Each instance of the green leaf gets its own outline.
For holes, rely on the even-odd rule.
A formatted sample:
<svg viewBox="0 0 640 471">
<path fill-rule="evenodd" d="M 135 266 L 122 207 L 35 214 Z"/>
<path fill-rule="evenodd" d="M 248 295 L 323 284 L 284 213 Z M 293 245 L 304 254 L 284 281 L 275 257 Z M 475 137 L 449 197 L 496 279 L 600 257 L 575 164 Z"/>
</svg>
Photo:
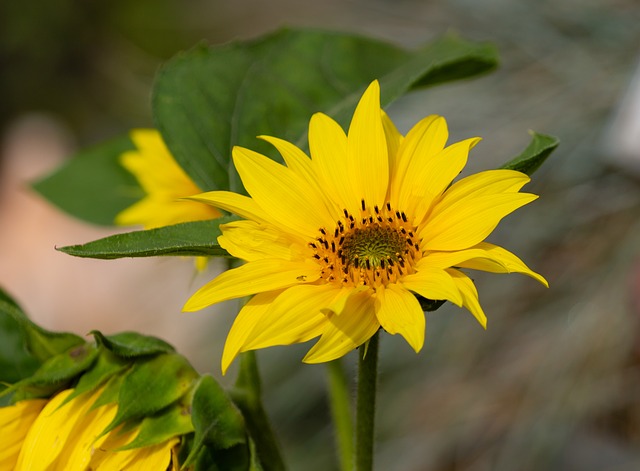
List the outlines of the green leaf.
<svg viewBox="0 0 640 471">
<path fill-rule="evenodd" d="M 171 353 L 175 351 L 174 347 L 163 340 L 156 337 L 143 335 L 136 332 L 123 332 L 107 336 L 96 330 L 90 332 L 95 338 L 98 343 L 111 352 L 120 357 L 127 358 L 133 358 L 164 353 Z"/>
<path fill-rule="evenodd" d="M 198 460 L 206 459 L 213 459 L 219 469 L 249 469 L 250 457 L 243 417 L 219 384 L 210 376 L 206 375 L 201 378 L 195 388 L 192 405 L 192 419 L 195 430 L 195 436 L 190 453 L 182 467 L 187 467 Z M 225 466 L 221 466 L 219 459 L 225 461 Z M 217 452 L 209 452 L 212 448 Z"/>
<path fill-rule="evenodd" d="M 178 56 L 161 69 L 157 76 L 153 92 L 153 111 L 156 124 L 173 155 L 185 170 L 203 190 L 224 189 L 242 192 L 242 185 L 230 159 L 232 146 L 241 145 L 273 156 L 271 146 L 254 138 L 259 134 L 273 135 L 305 147 L 308 122 L 314 112 L 323 111 L 346 124 L 364 88 L 374 79 L 380 79 L 382 90 L 382 105 L 386 106 L 412 88 L 473 76 L 493 69 L 497 63 L 495 50 L 491 46 L 470 43 L 453 36 L 448 36 L 421 49 L 410 51 L 376 40 L 339 33 L 283 30 L 264 38 L 249 42 L 239 42 L 208 48 L 201 46 Z"/>
<path fill-rule="evenodd" d="M 162 354 L 146 360 L 138 360 L 125 377 L 120 388 L 118 398 L 118 411 L 113 420 L 105 430 L 105 433 L 112 430 L 123 422 L 152 415 L 176 401 L 190 389 L 194 380 L 198 375 L 185 358 L 177 354 Z"/>
<path fill-rule="evenodd" d="M 32 185 L 35 190 L 62 210 L 73 216 L 95 224 L 104 225 L 113 225 L 115 216 L 120 212 L 134 203 L 144 195 L 136 179 L 119 164 L 119 156 L 124 152 L 135 148 L 128 135 L 122 136 L 80 152 L 53 173 Z"/>
<path fill-rule="evenodd" d="M 111 236 L 81 245 L 75 245 L 58 248 L 61 252 L 80 257 L 106 259 L 114 259 L 126 257 L 139 257 L 162 256 L 166 255 L 228 257 L 228 253 L 217 244 L 217 238 L 221 233 L 218 225 L 239 219 L 234 216 L 227 216 L 213 220 L 190 222 L 148 230 L 119 234 Z"/>
<path fill-rule="evenodd" d="M 0 290 L 0 312 L 11 317 L 18 325 L 21 331 L 23 340 L 28 352 L 30 352 L 36 360 L 43 362 L 57 355 L 67 351 L 73 347 L 85 344 L 85 340 L 76 334 L 59 332 L 51 332 L 37 325 L 30 320 L 15 301 L 8 296 L 4 291 Z"/>
<path fill-rule="evenodd" d="M 532 138 L 531 142 L 521 154 L 501 166 L 500 168 L 516 170 L 524 173 L 530 176 L 541 166 L 548 157 L 556 148 L 559 144 L 559 140 L 555 137 L 530 131 Z"/>
<path fill-rule="evenodd" d="M 189 404 L 184 403 L 181 401 L 152 416 L 144 418 L 139 426 L 139 433 L 133 441 L 122 447 L 118 450 L 124 450 L 150 446 L 165 442 L 173 437 L 185 435 L 194 431 Z"/>
</svg>

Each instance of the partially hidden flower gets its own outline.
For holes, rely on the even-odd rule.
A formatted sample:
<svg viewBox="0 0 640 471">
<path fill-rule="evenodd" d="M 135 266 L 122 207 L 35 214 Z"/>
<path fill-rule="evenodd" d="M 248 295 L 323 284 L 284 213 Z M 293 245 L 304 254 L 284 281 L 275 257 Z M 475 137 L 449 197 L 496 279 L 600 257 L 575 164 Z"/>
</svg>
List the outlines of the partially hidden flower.
<svg viewBox="0 0 640 471">
<path fill-rule="evenodd" d="M 381 108 L 379 84 L 375 80 L 364 93 L 355 111 L 347 135 L 337 123 L 325 114 L 317 113 L 311 118 L 308 137 L 311 158 L 293 144 L 274 137 L 260 136 L 278 149 L 287 165 L 281 165 L 262 155 L 239 146 L 233 149 L 233 161 L 250 197 L 226 191 L 209 192 L 190 198 L 239 215 L 242 220 L 222 225 L 218 243 L 232 255 L 247 263 L 225 272 L 197 291 L 186 303 L 184 311 L 195 311 L 220 301 L 254 295 L 240 311 L 228 336 L 222 358 L 223 373 L 240 351 L 297 343 L 321 337 L 302 360 L 311 364 L 333 360 L 368 341 L 381 327 L 391 334 L 401 334 L 416 352 L 422 349 L 425 336 L 425 316 L 416 295 L 432 300 L 447 300 L 470 311 L 484 328 L 487 324 L 474 283 L 461 269 L 473 269 L 499 273 L 521 272 L 547 285 L 545 278 L 529 269 L 517 256 L 498 246 L 483 241 L 505 216 L 538 197 L 518 191 L 530 180 L 525 174 L 511 170 L 487 170 L 453 182 L 465 165 L 469 151 L 480 139 L 472 138 L 446 146 L 448 134 L 445 118 L 431 115 L 421 120 L 403 137 Z"/>
<path fill-rule="evenodd" d="M 10 406 L 0 408 L 0 429 L 2 433 L 3 445 L 0 450 L 0 470 L 32 471 L 45 470 L 75 471 L 98 470 L 112 471 L 127 470 L 178 470 L 179 466 L 175 457 L 175 452 L 180 442 L 180 437 L 172 437 L 161 443 L 150 446 L 128 449 L 120 449 L 134 440 L 139 432 L 139 427 L 122 425 L 107 433 L 103 433 L 116 415 L 118 407 L 116 403 L 97 405 L 96 401 L 104 389 L 100 388 L 93 392 L 87 392 L 67 400 L 73 389 L 61 391 L 49 400 L 35 399 L 24 400 Z"/>
<path fill-rule="evenodd" d="M 177 163 L 166 146 L 159 132 L 153 129 L 138 129 L 132 131 L 130 136 L 137 149 L 122 154 L 120 160 L 122 166 L 135 176 L 145 194 L 142 199 L 119 213 L 115 219 L 115 223 L 122 226 L 141 225 L 146 229 L 151 229 L 186 222 L 213 219 L 221 216 L 220 211 L 213 207 L 195 203 L 181 198 L 203 192 L 191 179 Z M 207 257 L 196 257 L 196 268 L 203 271 L 207 264 Z"/>
<path fill-rule="evenodd" d="M 153 129 L 138 129 L 132 131 L 130 136 L 137 149 L 122 154 L 120 160 L 122 165 L 135 176 L 145 194 L 143 198 L 121 212 L 116 216 L 115 223 L 119 225 L 141 225 L 146 229 L 150 229 L 185 222 L 212 219 L 221 216 L 220 211 L 215 208 L 180 199 L 203 192 L 191 179 L 177 163 L 167 148 L 158 131 Z"/>
</svg>

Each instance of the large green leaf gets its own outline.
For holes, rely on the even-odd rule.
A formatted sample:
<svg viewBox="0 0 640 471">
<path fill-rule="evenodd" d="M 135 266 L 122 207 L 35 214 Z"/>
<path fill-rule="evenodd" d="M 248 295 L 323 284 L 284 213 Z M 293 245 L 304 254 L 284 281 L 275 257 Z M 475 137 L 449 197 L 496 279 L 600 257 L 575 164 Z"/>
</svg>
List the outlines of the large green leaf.
<svg viewBox="0 0 640 471">
<path fill-rule="evenodd" d="M 100 225 L 113 225 L 114 218 L 121 211 L 131 205 L 142 197 L 143 193 L 136 179 L 119 164 L 119 155 L 135 147 L 128 136 L 123 136 L 80 152 L 52 174 L 37 182 L 33 186 L 40 194 L 64 211 L 78 218 Z"/>
<path fill-rule="evenodd" d="M 492 46 L 470 43 L 453 36 L 448 36 L 415 51 L 408 51 L 377 40 L 344 34 L 309 31 L 282 30 L 264 38 L 249 42 L 237 42 L 215 47 L 199 47 L 175 57 L 157 75 L 153 93 L 153 113 L 158 128 L 175 158 L 203 190 L 222 189 L 242 192 L 242 185 L 230 160 L 233 145 L 243 145 L 269 155 L 274 154 L 268 145 L 255 139 L 258 134 L 274 135 L 305 147 L 307 126 L 310 116 L 317 111 L 327 112 L 345 126 L 365 86 L 377 78 L 381 81 L 383 107 L 389 104 L 412 88 L 473 76 L 490 70 L 497 65 L 496 54 Z"/>
<path fill-rule="evenodd" d="M 218 225 L 238 219 L 234 215 L 213 220 L 190 222 L 143 231 L 137 231 L 115 235 L 84 244 L 58 248 L 58 250 L 74 256 L 103 259 L 113 259 L 127 257 L 143 257 L 169 255 L 188 256 L 210 256 L 219 257 L 229 256 L 229 254 L 217 244 L 217 238 L 221 233 Z"/>
</svg>

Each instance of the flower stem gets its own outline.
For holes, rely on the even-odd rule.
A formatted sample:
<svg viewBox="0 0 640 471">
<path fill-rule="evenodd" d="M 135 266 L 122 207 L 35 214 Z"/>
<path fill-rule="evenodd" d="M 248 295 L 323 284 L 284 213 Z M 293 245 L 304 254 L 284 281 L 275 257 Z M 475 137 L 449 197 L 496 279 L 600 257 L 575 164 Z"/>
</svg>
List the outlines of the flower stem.
<svg viewBox="0 0 640 471">
<path fill-rule="evenodd" d="M 356 421 L 356 471 L 371 471 L 373 467 L 374 429 L 375 407 L 377 380 L 378 340 L 378 332 L 369 340 L 366 348 L 361 347 L 359 351 Z"/>
<path fill-rule="evenodd" d="M 347 378 L 341 360 L 337 359 L 328 363 L 327 365 L 329 384 L 329 394 L 331 413 L 335 428 L 336 442 L 341 471 L 353 471 L 353 425 L 351 403 Z"/>
<path fill-rule="evenodd" d="M 284 471 L 286 467 L 274 433 L 261 400 L 261 383 L 258 370 L 255 352 L 249 351 L 241 355 L 240 370 L 232 396 L 233 400 L 242 412 L 256 448 L 262 468 L 266 471 Z"/>
</svg>

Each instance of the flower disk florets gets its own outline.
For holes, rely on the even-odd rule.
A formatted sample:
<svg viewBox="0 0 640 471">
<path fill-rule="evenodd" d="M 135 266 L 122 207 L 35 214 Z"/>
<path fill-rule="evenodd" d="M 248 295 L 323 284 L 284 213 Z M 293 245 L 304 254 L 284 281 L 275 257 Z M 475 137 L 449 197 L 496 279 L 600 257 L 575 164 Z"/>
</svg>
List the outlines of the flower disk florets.
<svg viewBox="0 0 640 471">
<path fill-rule="evenodd" d="M 374 288 L 397 282 L 400 277 L 414 272 L 414 265 L 421 255 L 420 248 L 415 228 L 411 226 L 405 213 L 393 209 L 390 203 L 382 207 L 369 208 L 363 199 L 360 213 L 357 217 L 343 209 L 344 219 L 338 220 L 332 233 L 324 228 L 319 229 L 319 236 L 309 244 L 314 251 L 314 258 L 322 265 L 321 278 L 327 282 L 340 284 L 344 286 L 366 286 Z"/>
</svg>

